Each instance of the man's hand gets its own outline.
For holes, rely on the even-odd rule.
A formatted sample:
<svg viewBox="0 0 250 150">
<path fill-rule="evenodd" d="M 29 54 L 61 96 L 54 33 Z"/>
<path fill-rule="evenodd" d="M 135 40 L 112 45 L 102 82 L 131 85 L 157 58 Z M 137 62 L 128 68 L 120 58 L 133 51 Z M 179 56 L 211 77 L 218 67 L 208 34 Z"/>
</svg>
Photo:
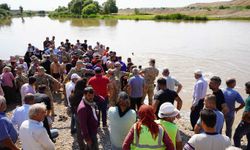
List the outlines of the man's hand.
<svg viewBox="0 0 250 150">
<path fill-rule="evenodd" d="M 191 106 L 191 111 L 194 111 L 195 110 L 195 106 Z"/>
</svg>

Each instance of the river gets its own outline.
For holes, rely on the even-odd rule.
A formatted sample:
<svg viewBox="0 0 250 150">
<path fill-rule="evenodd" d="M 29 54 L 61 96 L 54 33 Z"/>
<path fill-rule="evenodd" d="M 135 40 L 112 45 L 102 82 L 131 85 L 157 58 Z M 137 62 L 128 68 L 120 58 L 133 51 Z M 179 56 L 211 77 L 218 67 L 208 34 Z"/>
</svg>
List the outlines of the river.
<svg viewBox="0 0 250 150">
<path fill-rule="evenodd" d="M 237 81 L 237 85 L 236 89 L 242 94 L 243 98 L 247 96 L 244 90 L 244 83 L 250 80 L 250 67 L 249 63 L 250 53 L 250 21 L 218 21 L 196 22 L 167 22 L 145 21 L 121 20 L 74 19 L 51 19 L 47 17 L 28 17 L 26 18 L 13 18 L 10 22 L 0 26 L 0 50 L 2 59 L 7 59 L 11 55 L 23 55 L 27 48 L 27 44 L 31 43 L 37 47 L 42 49 L 42 43 L 47 36 L 55 36 L 57 45 L 67 38 L 74 44 L 78 38 L 82 41 L 87 38 L 89 44 L 94 45 L 98 41 L 108 46 L 113 50 L 117 51 L 118 55 L 122 55 L 124 60 L 128 57 L 132 58 L 133 62 L 144 67 L 148 65 L 149 58 L 155 58 L 157 67 L 161 70 L 165 67 L 169 68 L 172 76 L 176 77 L 183 85 L 183 89 L 180 94 L 184 102 L 184 107 L 189 108 L 192 97 L 192 91 L 195 80 L 192 73 L 198 68 L 203 70 L 206 78 L 208 79 L 214 75 L 220 76 L 223 82 L 221 87 L 224 88 L 226 78 L 231 77 L 235 77 Z M 207 91 L 211 94 L 211 89 Z"/>
</svg>

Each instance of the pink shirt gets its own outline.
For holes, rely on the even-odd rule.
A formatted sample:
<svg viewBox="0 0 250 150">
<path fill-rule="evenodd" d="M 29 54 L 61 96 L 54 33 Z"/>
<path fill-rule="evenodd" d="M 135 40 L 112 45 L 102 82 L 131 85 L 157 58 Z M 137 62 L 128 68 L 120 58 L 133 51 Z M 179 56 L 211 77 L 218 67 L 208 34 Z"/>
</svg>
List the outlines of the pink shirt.
<svg viewBox="0 0 250 150">
<path fill-rule="evenodd" d="M 2 86 L 6 86 L 13 87 L 13 83 L 14 77 L 12 73 L 10 72 L 4 72 L 6 73 L 2 73 Z"/>
</svg>

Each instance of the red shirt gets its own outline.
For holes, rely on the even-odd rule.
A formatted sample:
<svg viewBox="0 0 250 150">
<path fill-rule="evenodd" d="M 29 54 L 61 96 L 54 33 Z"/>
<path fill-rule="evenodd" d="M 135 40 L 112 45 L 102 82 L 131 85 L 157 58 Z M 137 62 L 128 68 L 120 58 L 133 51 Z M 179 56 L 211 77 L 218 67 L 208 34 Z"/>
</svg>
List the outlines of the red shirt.
<svg viewBox="0 0 250 150">
<path fill-rule="evenodd" d="M 108 88 L 109 79 L 105 76 L 99 75 L 95 75 L 95 76 L 90 78 L 88 82 L 89 85 L 91 85 L 97 95 L 103 96 L 105 99 L 108 95 L 108 93 L 107 86 Z"/>
</svg>

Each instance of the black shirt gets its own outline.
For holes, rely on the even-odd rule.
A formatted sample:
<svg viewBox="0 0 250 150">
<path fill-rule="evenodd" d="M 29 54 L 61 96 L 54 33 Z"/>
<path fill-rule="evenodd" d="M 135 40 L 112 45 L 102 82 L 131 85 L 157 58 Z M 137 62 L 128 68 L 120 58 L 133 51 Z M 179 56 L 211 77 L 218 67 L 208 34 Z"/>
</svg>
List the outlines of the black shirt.
<svg viewBox="0 0 250 150">
<path fill-rule="evenodd" d="M 51 110 L 51 105 L 49 96 L 46 94 L 41 93 L 38 93 L 34 94 L 35 99 L 35 103 L 44 103 L 46 106 L 47 110 Z"/>
<path fill-rule="evenodd" d="M 161 90 L 157 91 L 155 95 L 154 96 L 154 100 L 158 100 L 159 102 L 159 104 L 157 108 L 156 115 L 158 115 L 158 112 L 161 105 L 166 102 L 170 102 L 170 103 L 174 104 L 174 101 L 178 96 L 177 92 L 167 89 L 163 89 L 165 90 Z"/>
<path fill-rule="evenodd" d="M 224 95 L 221 89 L 220 88 L 217 92 L 213 92 L 213 93 L 216 97 L 216 106 L 219 111 L 222 111 L 222 104 L 226 103 L 225 102 Z"/>
</svg>

